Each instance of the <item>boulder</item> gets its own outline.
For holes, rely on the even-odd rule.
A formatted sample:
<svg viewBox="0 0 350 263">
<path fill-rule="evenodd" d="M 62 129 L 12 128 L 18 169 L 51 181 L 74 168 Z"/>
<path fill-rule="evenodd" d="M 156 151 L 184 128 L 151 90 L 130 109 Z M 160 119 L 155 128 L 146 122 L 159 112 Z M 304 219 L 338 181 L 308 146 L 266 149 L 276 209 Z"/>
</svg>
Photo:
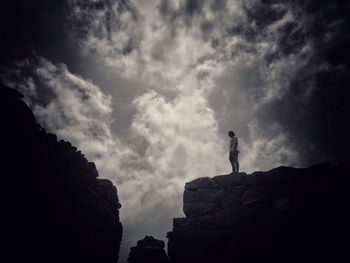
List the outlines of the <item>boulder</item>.
<svg viewBox="0 0 350 263">
<path fill-rule="evenodd" d="M 183 210 L 187 218 L 197 217 L 209 214 L 214 214 L 218 206 L 216 203 L 210 202 L 198 202 L 194 203 L 185 203 L 183 206 Z"/>
<path fill-rule="evenodd" d="M 232 195 L 230 199 L 222 200 L 221 205 L 222 209 L 225 209 L 238 210 L 240 205 L 241 205 L 241 200 L 238 198 L 233 196 Z"/>
<path fill-rule="evenodd" d="M 206 215 L 199 217 L 198 221 L 199 223 L 200 224 L 204 226 L 210 226 L 214 224 L 215 220 L 215 215 L 211 214 L 213 215 Z"/>
<path fill-rule="evenodd" d="M 264 199 L 265 193 L 264 188 L 261 186 L 256 186 L 249 188 L 242 196 L 242 204 L 245 205 L 253 203 L 262 201 Z"/>
<path fill-rule="evenodd" d="M 223 186 L 232 185 L 230 186 L 237 185 L 242 185 L 244 182 L 245 178 L 245 174 L 241 173 L 237 174 L 222 175 L 213 177 L 213 182 L 219 185 Z"/>
<path fill-rule="evenodd" d="M 212 187 L 212 182 L 210 178 L 208 177 L 203 177 L 192 181 L 185 184 L 185 189 L 194 191 L 200 188 Z"/>
<path fill-rule="evenodd" d="M 241 197 L 244 192 L 246 188 L 245 186 L 233 186 L 231 189 L 231 193 L 236 197 Z"/>
<path fill-rule="evenodd" d="M 323 165 L 300 169 L 283 167 L 264 172 L 258 172 L 248 175 L 222 175 L 211 178 L 200 178 L 186 184 L 184 196 L 184 210 L 186 218 L 174 220 L 173 231 L 167 233 L 168 240 L 168 253 L 172 263 L 208 262 L 237 263 L 264 261 L 274 263 L 283 261 L 289 263 L 308 260 L 309 261 L 328 261 L 333 262 L 339 253 L 346 254 L 346 250 L 340 234 L 346 229 L 349 219 L 344 209 L 347 205 L 350 168 L 349 164 L 335 166 Z"/>
<path fill-rule="evenodd" d="M 2 139 L 2 151 L 7 154 L 2 159 L 2 183 L 7 186 L 1 190 L 3 219 L 2 223 L 8 227 L 2 231 L 2 238 L 6 240 L 3 251 L 7 252 L 10 257 L 2 256 L 12 262 L 32 262 L 41 263 L 82 262 L 87 263 L 91 262 L 112 263 L 117 262 L 122 235 L 122 226 L 119 220 L 119 203 L 116 188 L 109 180 L 97 180 L 98 172 L 94 163 L 89 163 L 72 144 L 63 140 L 57 141 L 57 135 L 48 132 L 39 125 L 29 107 L 20 99 L 24 97 L 13 89 L 0 87 L 0 121 L 2 125 L 0 132 Z"/>
<path fill-rule="evenodd" d="M 185 189 L 183 196 L 183 203 L 192 203 L 196 201 L 196 192 L 188 190 L 189 189 Z"/>
<path fill-rule="evenodd" d="M 224 209 L 222 210 L 216 214 L 215 219 L 215 225 L 220 228 L 229 228 L 233 226 L 235 222 L 237 215 L 235 214 L 235 210 L 231 209 Z"/>
<path fill-rule="evenodd" d="M 154 237 L 150 236 L 145 236 L 145 238 L 137 242 L 137 246 L 142 247 L 154 246 L 159 248 L 163 249 L 165 248 L 165 244 L 164 241 L 155 239 Z"/>
<path fill-rule="evenodd" d="M 164 249 L 165 245 L 164 241 L 155 239 L 154 237 L 150 236 L 145 236 L 145 238 L 137 242 L 137 246 L 133 247 L 131 247 L 128 260 L 129 263 L 168 263 L 169 261 Z"/>
<path fill-rule="evenodd" d="M 218 202 L 223 199 L 224 191 L 224 189 L 212 188 L 206 188 L 202 189 L 198 189 L 196 192 L 196 197 L 195 201 L 199 203 L 202 202 Z"/>
<path fill-rule="evenodd" d="M 188 221 L 187 218 L 173 218 L 173 226 L 174 230 L 176 228 L 184 227 L 187 223 L 188 225 Z"/>
</svg>

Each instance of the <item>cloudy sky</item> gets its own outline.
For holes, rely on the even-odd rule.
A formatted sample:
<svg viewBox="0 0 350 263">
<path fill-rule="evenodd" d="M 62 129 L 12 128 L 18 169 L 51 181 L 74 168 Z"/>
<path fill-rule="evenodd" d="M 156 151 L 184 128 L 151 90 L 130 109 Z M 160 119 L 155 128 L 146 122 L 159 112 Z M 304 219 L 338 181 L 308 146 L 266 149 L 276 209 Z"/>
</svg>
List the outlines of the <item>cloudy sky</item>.
<svg viewBox="0 0 350 263">
<path fill-rule="evenodd" d="M 130 247 L 146 234 L 165 240 L 165 233 L 171 229 L 172 217 L 182 217 L 182 194 L 185 182 L 201 176 L 212 176 L 229 173 L 227 130 L 234 130 L 239 138 L 240 160 L 240 171 L 266 170 L 282 165 L 302 167 L 325 161 L 337 162 L 349 160 L 349 98 L 350 63 L 349 2 L 344 0 L 168 0 L 4 0 L 0 12 L 0 77 L 4 83 L 21 91 L 41 124 L 60 138 L 68 140 L 81 149 L 88 158 L 96 163 L 101 177 L 111 179 L 117 186 L 122 204 L 121 217 L 124 228 L 123 259 Z"/>
</svg>

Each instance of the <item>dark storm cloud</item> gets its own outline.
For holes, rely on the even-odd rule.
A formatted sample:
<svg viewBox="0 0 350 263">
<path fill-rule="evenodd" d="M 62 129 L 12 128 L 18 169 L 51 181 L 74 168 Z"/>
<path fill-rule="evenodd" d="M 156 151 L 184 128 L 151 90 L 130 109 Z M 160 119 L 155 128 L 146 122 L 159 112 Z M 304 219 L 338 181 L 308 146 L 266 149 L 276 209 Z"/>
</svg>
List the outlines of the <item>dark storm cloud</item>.
<svg viewBox="0 0 350 263">
<path fill-rule="evenodd" d="M 203 21 L 201 24 L 200 28 L 202 32 L 203 36 L 203 38 L 207 40 L 210 39 L 211 34 L 214 28 L 214 22 L 210 21 Z"/>
<path fill-rule="evenodd" d="M 311 0 L 305 1 L 257 1 L 252 5 L 246 5 L 245 8 L 247 16 L 251 24 L 256 24 L 258 29 L 255 33 L 259 36 L 265 34 L 264 30 L 266 27 L 279 20 L 289 11 L 293 14 L 294 19 L 279 29 L 279 35 L 277 40 L 278 46 L 281 52 L 286 55 L 297 52 L 301 48 L 308 42 L 312 41 L 315 48 L 320 53 L 324 53 L 327 62 L 341 58 L 342 61 L 349 60 L 349 51 L 346 47 L 349 40 L 349 34 L 347 34 L 347 30 L 349 23 L 349 2 L 341 0 L 333 1 L 328 0 L 318 1 Z M 346 58 L 343 57 L 345 54 Z"/>
<path fill-rule="evenodd" d="M 125 127 L 128 127 L 131 121 L 131 117 L 135 110 L 130 107 L 130 103 L 126 106 L 125 101 L 131 101 L 136 93 L 141 93 L 136 89 L 140 84 L 136 81 L 123 79 L 113 70 L 106 68 L 101 61 L 100 55 L 101 51 L 106 50 L 106 46 L 113 46 L 112 50 L 108 54 L 113 60 L 113 56 L 128 56 L 137 49 L 141 40 L 141 35 L 129 29 L 122 42 L 119 37 L 114 36 L 119 32 L 123 32 L 130 20 L 138 22 L 141 18 L 135 6 L 129 1 L 113 0 L 89 1 L 72 0 L 68 1 L 56 0 L 49 1 L 43 0 L 6 0 L 1 3 L 0 44 L 0 77 L 12 83 L 19 83 L 24 86 L 23 79 L 28 77 L 32 79 L 31 83 L 36 87 L 38 95 L 30 100 L 43 105 L 49 103 L 54 96 L 51 91 L 42 85 L 33 72 L 38 63 L 37 57 L 43 57 L 55 64 L 64 63 L 71 72 L 92 80 L 101 87 L 108 94 L 118 94 L 113 101 L 114 105 L 113 111 L 121 111 L 121 106 L 126 114 L 118 115 L 118 121 L 113 124 L 114 130 L 125 132 Z M 100 46 L 89 46 L 92 38 L 104 43 Z M 127 16 L 128 20 L 121 21 L 123 16 Z M 114 47 L 115 41 L 119 43 L 119 47 Z"/>
<path fill-rule="evenodd" d="M 26 58 L 35 51 L 53 60 L 65 58 L 70 61 L 76 59 L 75 52 L 75 47 L 71 41 L 69 31 L 69 26 L 66 19 L 66 13 L 64 1 L 55 0 L 51 1 L 15 0 L 7 0 L 1 2 L 1 19 L 0 28 L 1 35 L 0 58 L 2 63 L 16 59 L 21 60 Z"/>
<path fill-rule="evenodd" d="M 301 1 L 276 1 L 272 0 L 252 1 L 242 1 L 243 16 L 225 16 L 228 3 L 233 1 L 201 1 L 200 5 L 195 1 L 183 1 L 175 8 L 172 1 L 162 0 L 159 6 L 159 11 L 174 33 L 185 26 L 189 28 L 193 27 L 192 21 L 196 19 L 204 41 L 209 43 L 218 51 L 216 56 L 206 56 L 197 61 L 198 65 L 208 60 L 227 61 L 241 58 L 242 66 L 228 67 L 223 75 L 216 79 L 216 86 L 209 98 L 209 103 L 214 110 L 222 133 L 234 123 L 238 130 L 242 130 L 244 137 L 249 135 L 243 123 L 253 118 L 262 134 L 274 123 L 279 124 L 291 140 L 287 142 L 300 153 L 300 162 L 305 165 L 327 160 L 347 160 L 350 155 L 346 145 L 350 145 L 349 136 L 349 122 L 348 118 L 350 94 L 349 89 L 350 35 L 348 29 L 350 25 L 350 10 L 348 1 L 315 0 Z M 252 110 L 268 90 L 275 93 L 272 100 L 263 103 L 256 113 Z M 278 79 L 267 81 L 266 77 L 270 67 L 278 75 Z M 267 42 L 273 47 L 261 53 L 258 46 Z M 205 14 L 206 4 L 213 13 L 210 19 Z M 227 46 L 227 41 L 237 36 L 239 41 Z M 248 59 L 255 59 L 255 62 L 245 66 L 244 56 Z M 272 137 L 278 135 L 270 131 L 265 137 Z M 221 51 L 226 53 L 223 57 L 218 55 Z M 199 81 L 204 77 L 198 74 Z"/>
<path fill-rule="evenodd" d="M 258 33 L 265 28 L 276 21 L 280 19 L 285 15 L 286 9 L 277 7 L 272 5 L 272 4 L 267 1 L 246 1 L 248 2 L 244 3 L 243 7 L 249 20 L 250 24 L 254 23 L 257 27 L 256 32 Z"/>
<path fill-rule="evenodd" d="M 33 54 L 34 52 L 54 62 L 64 62 L 74 71 L 79 69 L 81 61 L 81 50 L 80 41 L 85 40 L 89 34 L 93 34 L 97 37 L 102 38 L 110 38 L 112 32 L 119 31 L 123 23 L 119 20 L 119 16 L 127 12 L 131 14 L 132 19 L 137 20 L 139 16 L 138 12 L 129 1 L 116 1 L 112 0 L 90 1 L 83 1 L 77 0 L 71 1 L 53 0 L 49 1 L 41 0 L 6 0 L 1 3 L 0 24 L 0 58 L 1 64 L 6 64 L 14 59 L 18 60 L 22 60 Z M 126 54 L 131 52 L 137 45 L 137 39 L 132 35 L 123 48 L 122 52 Z M 104 13 L 101 22 L 96 25 L 94 23 L 96 12 Z"/>
<path fill-rule="evenodd" d="M 177 21 L 178 24 L 185 23 L 186 25 L 190 25 L 192 21 L 193 16 L 198 15 L 200 15 L 203 7 L 206 1 L 196 0 L 187 0 L 180 2 L 178 8 L 174 7 L 173 2 L 170 0 L 161 0 L 158 6 L 160 13 L 163 17 L 165 19 L 171 24 Z"/>
<path fill-rule="evenodd" d="M 296 21 L 285 26 L 284 30 L 281 34 L 278 42 L 281 53 L 287 55 L 296 53 L 307 44 L 312 47 L 312 53 L 304 67 L 289 81 L 289 92 L 274 104 L 267 105 L 267 112 L 274 116 L 279 123 L 286 127 L 295 140 L 300 152 L 304 156 L 306 163 L 312 163 L 323 160 L 342 161 L 349 160 L 350 155 L 348 148 L 350 140 L 348 135 L 350 131 L 348 114 L 350 110 L 349 104 L 350 92 L 348 88 L 350 79 L 350 70 L 349 66 L 350 58 L 349 53 L 350 40 L 348 31 L 350 27 L 350 5 L 345 1 L 304 1 L 293 7 L 296 14 Z M 319 65 L 326 65 L 320 69 Z"/>
<path fill-rule="evenodd" d="M 224 10 L 226 8 L 227 0 L 216 0 L 218 1 L 213 1 L 210 6 L 210 7 L 214 12 L 218 12 Z"/>
<path fill-rule="evenodd" d="M 110 0 L 94 1 L 78 0 L 74 0 L 68 4 L 71 8 L 75 8 L 76 15 L 72 17 L 73 26 L 79 34 L 85 36 L 93 31 L 93 33 L 99 37 L 104 38 L 104 32 L 106 32 L 109 40 L 113 32 L 121 31 L 123 25 L 119 17 L 126 13 L 131 14 L 131 18 L 136 21 L 139 19 L 139 14 L 137 10 L 132 3 L 127 0 Z M 103 23 L 99 24 L 99 26 L 95 27 L 93 25 L 95 18 L 96 12 L 104 13 L 102 19 Z"/>
<path fill-rule="evenodd" d="M 193 14 L 201 12 L 203 5 L 204 1 L 198 0 L 188 0 L 186 1 L 185 2 L 183 8 L 185 14 L 189 16 L 192 16 Z"/>
</svg>

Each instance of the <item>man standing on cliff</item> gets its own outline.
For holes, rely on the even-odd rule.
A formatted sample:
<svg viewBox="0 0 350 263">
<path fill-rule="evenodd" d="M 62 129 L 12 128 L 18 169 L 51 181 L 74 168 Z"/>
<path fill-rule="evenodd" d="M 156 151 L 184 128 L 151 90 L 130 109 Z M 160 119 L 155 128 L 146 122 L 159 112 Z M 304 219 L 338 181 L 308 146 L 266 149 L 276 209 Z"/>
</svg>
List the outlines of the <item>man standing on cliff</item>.
<svg viewBox="0 0 350 263">
<path fill-rule="evenodd" d="M 237 150 L 238 144 L 238 140 L 233 131 L 230 131 L 229 130 L 228 135 L 231 139 L 230 144 L 230 153 L 229 158 L 232 168 L 232 172 L 233 174 L 237 174 L 239 169 L 238 157 L 238 153 L 239 151 Z"/>
</svg>

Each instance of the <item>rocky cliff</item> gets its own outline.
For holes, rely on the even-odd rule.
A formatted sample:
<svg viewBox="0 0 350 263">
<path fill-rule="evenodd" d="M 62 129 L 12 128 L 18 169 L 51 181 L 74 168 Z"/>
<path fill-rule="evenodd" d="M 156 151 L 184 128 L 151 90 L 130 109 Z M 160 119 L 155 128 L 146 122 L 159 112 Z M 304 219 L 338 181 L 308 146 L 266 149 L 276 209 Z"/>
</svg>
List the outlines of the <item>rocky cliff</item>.
<svg viewBox="0 0 350 263">
<path fill-rule="evenodd" d="M 119 220 L 119 210 L 121 206 L 118 199 L 116 187 L 108 180 L 98 178 L 98 172 L 94 163 L 88 161 L 82 153 L 68 142 L 62 140 L 58 142 L 56 135 L 47 132 L 38 125 L 31 111 L 21 99 L 23 96 L 15 90 L 2 86 L 0 90 L 1 154 L 1 174 L 2 188 L 1 192 L 2 212 L 2 246 L 3 256 L 8 257 L 7 262 L 103 262 L 117 263 L 119 248 L 122 236 L 122 226 Z"/>
<path fill-rule="evenodd" d="M 169 263 L 168 258 L 164 249 L 165 245 L 164 241 L 155 239 L 151 236 L 145 236 L 145 238 L 137 242 L 137 246 L 133 247 L 131 247 L 128 260 L 128 263 Z"/>
<path fill-rule="evenodd" d="M 173 223 L 173 230 L 168 233 L 168 254 L 171 262 L 281 262 L 316 262 L 320 261 L 341 262 L 347 250 L 345 239 L 348 228 L 348 208 L 349 193 L 347 189 L 349 184 L 349 165 L 339 165 L 321 164 L 310 168 L 300 169 L 280 167 L 267 172 L 256 172 L 249 175 L 242 173 L 235 175 L 222 175 L 211 178 L 207 177 L 197 179 L 186 184 L 183 196 L 183 208 L 186 218 L 174 218 Z"/>
</svg>

